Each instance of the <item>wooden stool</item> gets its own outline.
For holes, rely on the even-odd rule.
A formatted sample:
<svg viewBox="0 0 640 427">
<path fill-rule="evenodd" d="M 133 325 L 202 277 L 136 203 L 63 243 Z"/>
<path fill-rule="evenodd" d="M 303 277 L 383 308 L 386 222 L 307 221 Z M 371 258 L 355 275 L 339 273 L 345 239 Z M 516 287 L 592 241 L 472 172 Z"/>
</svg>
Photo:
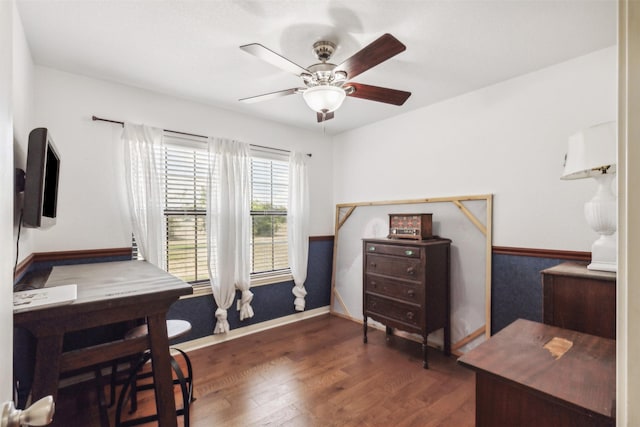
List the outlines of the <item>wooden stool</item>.
<svg viewBox="0 0 640 427">
<path fill-rule="evenodd" d="M 137 363 L 133 363 L 130 373 L 119 395 L 116 411 L 116 426 L 130 426 L 148 423 L 158 419 L 157 414 L 150 415 L 126 421 L 121 420 L 123 407 L 127 399 L 131 399 L 131 414 L 137 410 L 137 391 L 154 389 L 154 383 L 148 383 L 141 385 L 136 384 L 139 380 L 153 377 L 153 371 L 144 373 L 141 372 L 145 364 L 151 360 L 151 353 L 148 349 L 142 355 Z M 171 365 L 176 377 L 172 383 L 180 386 L 182 395 L 183 407 L 176 411 L 176 416 L 184 416 L 184 426 L 189 427 L 189 406 L 193 399 L 193 379 L 192 366 L 188 355 L 179 349 L 174 348 L 170 349 L 176 351 L 183 357 L 187 369 L 186 377 L 173 355 L 170 359 Z M 170 341 L 191 331 L 191 325 L 187 320 L 167 320 L 167 334 Z M 130 329 L 125 335 L 125 340 L 141 337 L 148 334 L 148 328 L 146 324 Z"/>
</svg>

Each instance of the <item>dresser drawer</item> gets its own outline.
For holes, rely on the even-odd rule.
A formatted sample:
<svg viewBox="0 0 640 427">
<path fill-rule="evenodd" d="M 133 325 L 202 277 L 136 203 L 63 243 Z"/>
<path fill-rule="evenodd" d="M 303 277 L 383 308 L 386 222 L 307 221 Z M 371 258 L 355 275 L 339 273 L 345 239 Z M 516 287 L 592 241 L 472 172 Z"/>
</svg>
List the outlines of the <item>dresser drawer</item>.
<svg viewBox="0 0 640 427">
<path fill-rule="evenodd" d="M 422 324 L 423 309 L 419 306 L 415 306 L 398 302 L 369 294 L 367 294 L 366 301 L 366 309 L 369 314 L 374 316 L 378 315 L 398 321 L 404 324 L 420 328 Z"/>
<path fill-rule="evenodd" d="M 404 258 L 392 257 L 384 255 L 379 255 L 367 254 L 366 258 L 365 273 L 372 273 L 386 275 L 409 280 L 420 281 L 423 273 L 423 266 L 419 259 L 409 258 Z"/>
<path fill-rule="evenodd" d="M 366 253 L 370 254 L 372 253 L 377 254 L 381 254 L 398 256 L 414 258 L 420 258 L 421 253 L 421 249 L 419 248 L 407 246 L 385 244 L 368 242 L 365 246 Z"/>
<path fill-rule="evenodd" d="M 381 276 L 367 274 L 365 277 L 365 291 L 379 294 L 404 300 L 409 302 L 418 303 L 423 300 L 423 287 L 421 284 L 413 282 L 399 280 Z"/>
</svg>

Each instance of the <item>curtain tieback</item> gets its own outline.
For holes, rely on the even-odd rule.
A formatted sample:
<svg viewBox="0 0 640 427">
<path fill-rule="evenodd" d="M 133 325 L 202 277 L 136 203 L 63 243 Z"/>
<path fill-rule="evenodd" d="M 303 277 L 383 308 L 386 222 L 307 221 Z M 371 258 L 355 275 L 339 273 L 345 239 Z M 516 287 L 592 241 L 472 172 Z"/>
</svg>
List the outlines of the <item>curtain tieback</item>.
<svg viewBox="0 0 640 427">
<path fill-rule="evenodd" d="M 305 296 L 308 294 L 303 284 L 296 284 L 293 289 L 292 292 L 296 298 L 295 297 L 294 304 L 295 310 L 300 311 L 304 311 L 306 303 L 305 300 Z"/>
<path fill-rule="evenodd" d="M 242 291 L 241 297 L 240 314 L 240 320 L 244 320 L 250 318 L 254 316 L 254 312 L 250 304 L 251 304 L 254 295 L 251 291 L 247 289 Z"/>
<path fill-rule="evenodd" d="M 215 311 L 215 316 L 217 320 L 214 331 L 214 334 L 225 333 L 230 330 L 229 324 L 227 318 L 227 309 L 217 308 L 216 313 Z"/>
</svg>

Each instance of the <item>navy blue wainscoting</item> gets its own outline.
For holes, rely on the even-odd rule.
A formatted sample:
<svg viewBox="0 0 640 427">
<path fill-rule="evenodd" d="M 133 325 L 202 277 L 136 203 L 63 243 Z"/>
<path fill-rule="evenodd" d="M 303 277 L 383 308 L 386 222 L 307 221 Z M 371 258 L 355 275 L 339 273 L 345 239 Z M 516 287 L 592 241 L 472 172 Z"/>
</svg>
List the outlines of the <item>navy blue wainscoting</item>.
<svg viewBox="0 0 640 427">
<path fill-rule="evenodd" d="M 295 298 L 291 292 L 294 285 L 292 281 L 283 282 L 255 287 L 251 289 L 254 295 L 252 305 L 255 314 L 253 318 L 240 321 L 239 312 L 236 308 L 236 301 L 240 296 L 240 292 L 236 292 L 236 297 L 228 312 L 228 319 L 231 330 L 283 317 L 296 313 L 293 303 Z M 304 286 L 307 291 L 305 310 L 309 310 L 330 305 L 330 293 L 333 251 L 333 239 L 310 241 L 307 279 Z M 168 314 L 169 319 L 182 319 L 190 321 L 192 325 L 191 333 L 180 338 L 177 342 L 182 342 L 204 337 L 212 334 L 215 324 L 215 312 L 217 308 L 212 295 L 181 299 L 173 304 Z"/>
<path fill-rule="evenodd" d="M 541 271 L 566 261 L 566 259 L 547 258 L 527 256 L 498 254 L 494 253 L 492 257 L 492 295 L 491 302 L 492 314 L 491 333 L 495 334 L 508 325 L 519 318 L 542 322 L 543 318 L 542 307 L 543 300 Z"/>
</svg>

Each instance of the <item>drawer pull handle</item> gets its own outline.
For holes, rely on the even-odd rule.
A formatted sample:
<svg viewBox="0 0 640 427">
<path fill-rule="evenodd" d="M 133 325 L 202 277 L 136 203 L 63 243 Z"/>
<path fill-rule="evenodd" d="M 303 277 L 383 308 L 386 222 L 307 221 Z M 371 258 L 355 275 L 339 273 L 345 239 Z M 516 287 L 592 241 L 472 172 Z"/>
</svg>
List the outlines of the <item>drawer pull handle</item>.
<svg viewBox="0 0 640 427">
<path fill-rule="evenodd" d="M 371 262 L 373 263 L 370 263 L 370 266 L 374 268 L 378 266 L 377 265 L 375 262 Z"/>
<path fill-rule="evenodd" d="M 407 273 L 410 275 L 414 275 L 415 273 L 415 268 L 411 267 L 407 268 Z"/>
<path fill-rule="evenodd" d="M 414 316 L 414 313 L 412 312 L 407 312 L 406 315 L 407 319 L 412 320 L 413 320 Z"/>
<path fill-rule="evenodd" d="M 375 251 L 375 246 L 372 246 L 368 247 L 368 250 L 371 251 Z"/>
<path fill-rule="evenodd" d="M 415 291 L 413 290 L 408 290 L 407 293 L 408 296 L 413 298 L 414 296 L 415 298 Z"/>
<path fill-rule="evenodd" d="M 371 281 L 371 284 L 373 288 L 377 288 L 377 282 L 375 281 Z"/>
<path fill-rule="evenodd" d="M 414 251 L 412 250 L 405 250 L 405 255 L 410 256 L 414 254 Z"/>
</svg>

